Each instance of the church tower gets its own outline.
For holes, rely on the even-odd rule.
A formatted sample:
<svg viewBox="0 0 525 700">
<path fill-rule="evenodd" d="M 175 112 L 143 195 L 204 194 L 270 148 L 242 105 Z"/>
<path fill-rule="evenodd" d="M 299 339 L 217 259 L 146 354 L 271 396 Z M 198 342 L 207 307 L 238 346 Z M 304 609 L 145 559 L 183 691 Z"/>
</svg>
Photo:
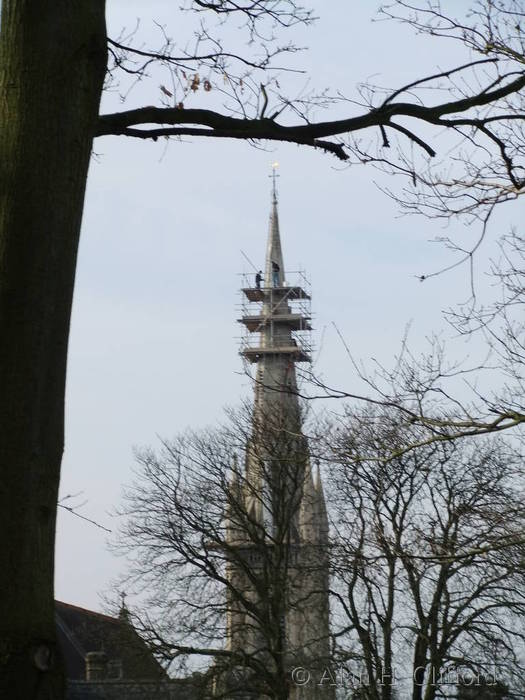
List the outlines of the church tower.
<svg viewBox="0 0 525 700">
<path fill-rule="evenodd" d="M 240 353 L 249 366 L 255 365 L 255 384 L 251 423 L 242 466 L 233 466 L 227 517 L 227 537 L 231 554 L 228 560 L 227 646 L 230 651 L 245 655 L 253 672 L 255 662 L 260 661 L 262 670 L 275 669 L 268 682 L 278 679 L 280 672 L 289 694 L 273 696 L 313 700 L 334 698 L 334 688 L 322 680 L 330 660 L 328 572 L 328 524 L 325 501 L 319 469 L 313 471 L 307 441 L 302 430 L 302 410 L 297 393 L 296 364 L 310 362 L 309 334 L 311 318 L 309 308 L 310 297 L 303 277 L 287 280 L 280 238 L 277 196 L 274 171 L 271 209 L 264 276 L 242 289 L 244 301 L 241 323 L 246 331 Z M 300 666 L 306 669 L 311 679 L 302 686 L 294 682 L 292 670 Z M 262 698 L 272 693 L 251 692 L 250 697 Z"/>
</svg>

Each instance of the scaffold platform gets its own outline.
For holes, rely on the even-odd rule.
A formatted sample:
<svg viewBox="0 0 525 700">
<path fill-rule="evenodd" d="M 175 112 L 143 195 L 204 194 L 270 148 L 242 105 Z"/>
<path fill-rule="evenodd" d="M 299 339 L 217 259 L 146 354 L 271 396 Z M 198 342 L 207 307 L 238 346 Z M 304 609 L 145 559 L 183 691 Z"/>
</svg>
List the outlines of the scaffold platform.
<svg viewBox="0 0 525 700">
<path fill-rule="evenodd" d="M 252 363 L 257 363 L 263 356 L 270 356 L 287 355 L 292 362 L 311 362 L 311 357 L 302 346 L 296 345 L 282 346 L 274 346 L 270 347 L 256 346 L 248 346 L 240 350 L 240 354 Z"/>
<path fill-rule="evenodd" d="M 268 299 L 268 297 L 274 295 L 281 300 L 287 299 L 292 300 L 299 300 L 297 299 L 308 300 L 311 298 L 307 292 L 301 286 L 284 286 L 280 287 L 244 287 L 240 290 L 247 298 L 251 302 L 262 302 Z"/>
<path fill-rule="evenodd" d="M 259 332 L 271 323 L 275 322 L 284 324 L 292 330 L 299 331 L 311 331 L 310 318 L 302 315 L 293 313 L 287 314 L 281 314 L 276 313 L 266 315 L 262 314 L 256 315 L 247 315 L 237 320 L 245 326 L 249 332 Z"/>
</svg>

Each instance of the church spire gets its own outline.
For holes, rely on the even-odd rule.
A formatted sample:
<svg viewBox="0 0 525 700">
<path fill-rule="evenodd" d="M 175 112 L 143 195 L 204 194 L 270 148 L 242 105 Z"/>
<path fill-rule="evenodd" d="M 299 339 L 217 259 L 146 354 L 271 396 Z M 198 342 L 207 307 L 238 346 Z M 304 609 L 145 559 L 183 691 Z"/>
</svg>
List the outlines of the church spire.
<svg viewBox="0 0 525 700">
<path fill-rule="evenodd" d="M 284 266 L 280 236 L 278 213 L 278 206 L 276 182 L 277 175 L 276 170 L 277 164 L 274 164 L 272 174 L 272 199 L 267 247 L 265 275 L 266 286 L 279 287 L 284 286 Z"/>
<path fill-rule="evenodd" d="M 257 363 L 259 372 L 266 369 L 266 375 L 272 374 L 274 378 L 274 389 L 281 389 L 286 375 L 285 387 L 289 385 L 295 362 L 310 362 L 309 346 L 303 333 L 311 330 L 309 304 L 310 297 L 301 284 L 292 284 L 286 279 L 279 226 L 276 180 L 277 176 L 274 169 L 272 176 L 272 194 L 268 236 L 266 251 L 266 264 L 263 287 L 256 279 L 256 286 L 243 287 L 242 292 L 247 302 L 243 308 L 243 317 L 239 320 L 248 330 L 241 349 L 241 355 L 250 362 Z M 295 273 L 298 281 L 304 281 L 304 278 Z"/>
<path fill-rule="evenodd" d="M 242 501 L 245 537 L 237 527 L 238 535 L 233 541 L 234 523 L 229 522 L 229 548 L 239 547 L 241 567 L 232 559 L 227 562 L 228 577 L 232 584 L 230 590 L 241 590 L 243 596 L 229 599 L 227 624 L 229 649 L 255 654 L 262 661 L 266 660 L 265 652 L 279 637 L 278 650 L 285 664 L 304 658 L 306 667 L 319 668 L 321 676 L 330 656 L 330 642 L 326 510 L 319 473 L 314 476 L 306 437 L 302 429 L 302 413 L 297 394 L 296 362 L 310 362 L 309 336 L 311 316 L 305 276 L 301 273 L 285 273 L 279 225 L 275 168 L 272 174 L 271 203 L 264 282 L 259 272 L 242 290 L 244 301 L 240 322 L 246 330 L 240 353 L 246 361 L 256 365 L 254 406 L 251 432 L 247 439 L 240 497 Z M 290 700 L 334 700 L 334 690 L 312 685 L 306 695 L 300 687 L 290 689 Z M 269 594 L 270 629 L 259 625 L 252 609 Z M 235 491 L 239 488 L 236 481 L 229 487 Z"/>
<path fill-rule="evenodd" d="M 266 255 L 266 273 L 263 286 L 250 287 L 242 290 L 248 301 L 241 322 L 247 330 L 241 353 L 249 362 L 257 364 L 254 404 L 254 434 L 252 440 L 252 455 L 248 460 L 247 469 L 254 492 L 254 518 L 266 526 L 273 517 L 263 505 L 267 502 L 268 483 L 277 478 L 281 482 L 278 489 L 283 497 L 287 492 L 291 499 L 299 501 L 303 476 L 299 472 L 283 476 L 288 468 L 303 470 L 307 452 L 306 443 L 301 430 L 301 412 L 297 395 L 296 362 L 310 362 L 304 335 L 310 330 L 309 296 L 302 286 L 288 284 L 285 278 L 277 205 L 276 177 L 275 169 L 272 175 L 272 197 Z M 276 456 L 288 451 L 293 454 L 292 464 L 288 464 L 285 458 L 279 475 L 270 474 Z M 298 511 L 293 526 L 298 532 Z"/>
</svg>

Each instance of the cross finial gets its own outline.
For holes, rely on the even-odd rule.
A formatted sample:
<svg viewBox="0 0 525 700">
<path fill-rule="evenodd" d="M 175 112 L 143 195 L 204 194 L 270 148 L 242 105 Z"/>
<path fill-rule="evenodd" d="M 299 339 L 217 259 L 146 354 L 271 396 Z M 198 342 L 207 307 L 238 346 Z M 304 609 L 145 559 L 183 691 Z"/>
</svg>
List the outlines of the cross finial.
<svg viewBox="0 0 525 700">
<path fill-rule="evenodd" d="M 120 591 L 121 604 L 118 616 L 121 621 L 130 622 L 130 614 L 128 609 L 126 605 L 126 594 L 124 591 Z"/>
<path fill-rule="evenodd" d="M 268 176 L 272 178 L 272 189 L 273 201 L 277 203 L 277 201 L 276 178 L 280 176 L 277 172 L 277 168 L 279 167 L 279 163 L 274 161 L 271 165 L 272 168 L 272 172 L 270 176 Z"/>
</svg>

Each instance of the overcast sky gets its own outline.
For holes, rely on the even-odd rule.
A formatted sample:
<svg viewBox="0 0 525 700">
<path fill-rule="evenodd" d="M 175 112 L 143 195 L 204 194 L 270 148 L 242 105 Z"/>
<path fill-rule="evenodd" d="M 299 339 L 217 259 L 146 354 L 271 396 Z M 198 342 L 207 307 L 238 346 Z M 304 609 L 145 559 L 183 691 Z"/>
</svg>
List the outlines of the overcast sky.
<svg viewBox="0 0 525 700">
<path fill-rule="evenodd" d="M 421 349 L 431 331 L 450 334 L 439 312 L 469 296 L 468 273 L 464 268 L 421 284 L 415 277 L 451 263 L 451 252 L 430 240 L 444 233 L 468 241 L 474 233 L 455 223 L 443 233 L 442 224 L 419 218 L 400 218 L 396 205 L 373 185 L 382 176 L 368 167 L 342 168 L 332 157 L 294 146 L 275 146 L 263 151 L 243 143 L 188 141 L 168 145 L 108 137 L 96 140 L 84 216 L 71 332 L 66 405 L 66 442 L 60 494 L 80 494 L 72 503 L 84 504 L 79 512 L 114 530 L 118 524 L 111 513 L 120 502 L 122 487 L 132 479 L 133 446 L 155 445 L 158 436 L 170 437 L 188 427 L 212 425 L 221 418 L 223 405 L 234 404 L 250 391 L 238 353 L 237 315 L 239 272 L 249 269 L 241 250 L 259 267 L 263 266 L 270 202 L 270 162 L 280 161 L 279 210 L 285 265 L 289 269 L 305 268 L 312 283 L 315 318 L 314 343 L 322 348 L 317 367 L 334 385 L 352 388 L 355 378 L 333 324 L 337 325 L 356 357 L 366 362 L 375 357 L 388 364 L 397 349 L 409 321 L 412 347 Z M 293 66 L 307 68 L 311 86 L 354 95 L 356 84 L 367 79 L 395 87 L 435 70 L 452 67 L 461 54 L 453 44 L 414 36 L 408 28 L 391 23 L 372 23 L 376 3 L 335 0 L 318 4 L 319 21 L 312 27 L 295 32 L 296 43 L 310 46 L 309 52 L 292 57 Z M 60 600 L 96 609 L 124 564 L 107 550 L 107 534 L 61 509 L 58 524 L 56 594 Z M 132 27 L 140 15 L 142 37 L 157 42 L 154 19 L 182 33 L 184 28 L 172 1 L 112 1 L 108 2 L 110 35 L 116 36 L 122 27 Z M 477 284 L 486 285 L 484 270 L 498 234 L 520 219 L 511 206 L 499 211 L 478 261 Z M 160 104 L 159 79 L 130 94 L 127 104 Z M 106 94 L 103 111 L 122 109 L 117 92 Z M 299 77 L 297 91 L 307 82 Z"/>
</svg>

